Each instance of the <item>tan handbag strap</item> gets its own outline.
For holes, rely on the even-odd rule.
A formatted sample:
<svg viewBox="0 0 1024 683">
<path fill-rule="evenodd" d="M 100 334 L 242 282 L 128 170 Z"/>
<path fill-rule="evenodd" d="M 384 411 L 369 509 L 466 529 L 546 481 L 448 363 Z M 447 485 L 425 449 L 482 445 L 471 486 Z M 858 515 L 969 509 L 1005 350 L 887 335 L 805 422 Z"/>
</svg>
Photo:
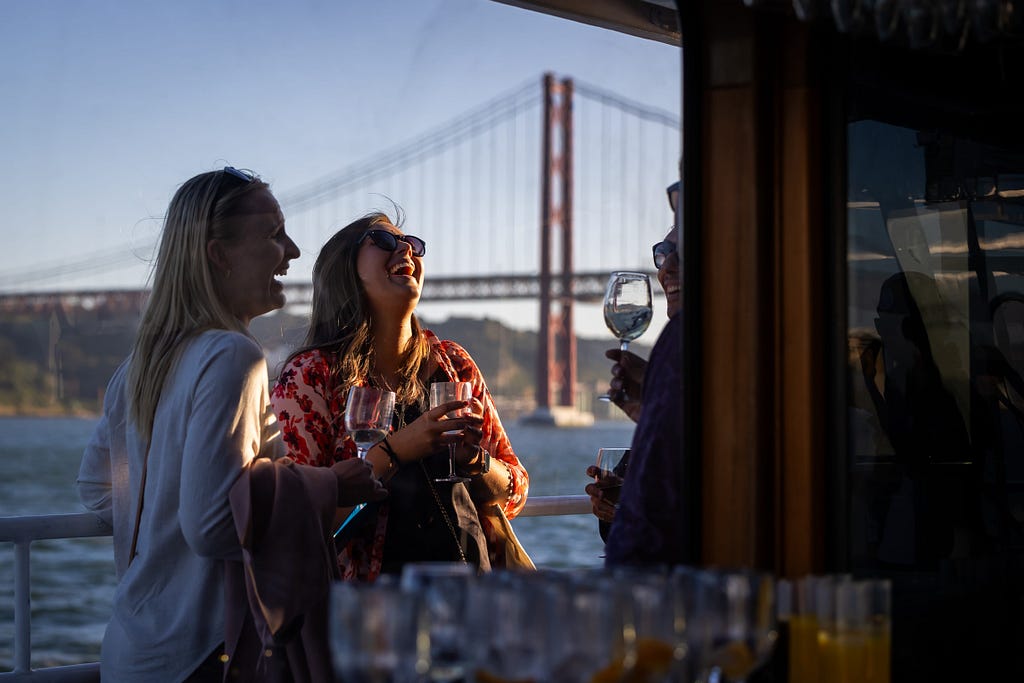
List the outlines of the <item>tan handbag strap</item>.
<svg viewBox="0 0 1024 683">
<path fill-rule="evenodd" d="M 146 451 L 144 455 L 143 466 L 133 532 L 129 553 L 129 567 L 136 554 L 136 549 L 143 506 L 144 495 L 147 477 L 149 448 L 149 443 L 147 443 Z"/>
</svg>

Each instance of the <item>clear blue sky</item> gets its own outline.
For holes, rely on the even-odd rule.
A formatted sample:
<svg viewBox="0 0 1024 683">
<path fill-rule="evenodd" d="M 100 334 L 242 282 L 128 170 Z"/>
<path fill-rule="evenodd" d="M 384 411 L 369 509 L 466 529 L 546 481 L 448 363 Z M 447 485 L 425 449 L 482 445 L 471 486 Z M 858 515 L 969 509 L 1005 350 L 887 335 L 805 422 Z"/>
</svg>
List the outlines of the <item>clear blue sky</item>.
<svg viewBox="0 0 1024 683">
<path fill-rule="evenodd" d="M 410 138 L 549 70 L 673 112 L 679 109 L 678 51 L 673 47 L 484 0 L 212 1 L 35 0 L 0 2 L 0 149 L 4 149 L 0 183 L 7 274 L 40 269 L 130 244 L 140 249 L 152 241 L 176 185 L 193 174 L 231 164 L 257 169 L 278 191 L 292 188 Z M 149 268 L 142 258 L 137 266 L 76 278 L 72 274 L 33 288 L 142 286 Z M 581 328 L 601 334 L 600 314 L 580 312 Z M 301 244 L 308 269 L 320 244 Z"/>
</svg>

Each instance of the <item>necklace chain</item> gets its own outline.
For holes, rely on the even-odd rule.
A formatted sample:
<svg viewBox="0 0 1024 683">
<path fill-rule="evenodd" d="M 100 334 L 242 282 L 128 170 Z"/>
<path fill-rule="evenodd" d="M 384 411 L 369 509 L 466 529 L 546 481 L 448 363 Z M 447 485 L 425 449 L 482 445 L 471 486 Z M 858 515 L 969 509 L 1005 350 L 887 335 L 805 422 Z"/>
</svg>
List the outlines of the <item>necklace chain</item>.
<svg viewBox="0 0 1024 683">
<path fill-rule="evenodd" d="M 403 403 L 396 403 L 395 409 L 398 419 L 395 431 L 398 431 L 406 426 L 406 410 L 407 406 Z M 372 373 L 371 378 L 385 389 L 397 394 L 397 392 L 384 378 L 380 373 L 376 371 Z"/>
</svg>

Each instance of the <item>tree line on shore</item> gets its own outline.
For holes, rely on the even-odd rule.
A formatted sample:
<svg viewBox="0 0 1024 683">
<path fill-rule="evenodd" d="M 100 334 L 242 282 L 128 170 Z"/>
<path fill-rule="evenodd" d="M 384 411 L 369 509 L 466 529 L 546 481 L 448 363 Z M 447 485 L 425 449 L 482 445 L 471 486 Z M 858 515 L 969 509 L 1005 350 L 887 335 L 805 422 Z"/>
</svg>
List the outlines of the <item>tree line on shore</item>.
<svg viewBox="0 0 1024 683">
<path fill-rule="evenodd" d="M 129 352 L 138 321 L 138 314 L 56 310 L 45 313 L 0 315 L 0 415 L 93 415 L 101 412 L 103 396 L 109 377 Z M 537 333 L 512 329 L 493 319 L 450 318 L 444 321 L 421 321 L 441 338 L 453 339 L 465 347 L 480 367 L 498 406 L 516 412 L 533 403 L 537 346 Z M 306 317 L 282 311 L 255 319 L 250 329 L 267 351 L 272 378 L 288 352 L 299 344 L 306 324 Z M 603 351 L 616 345 L 614 340 L 578 339 L 578 391 L 595 394 L 603 392 L 609 376 L 609 363 Z M 647 349 L 633 344 L 643 356 Z"/>
</svg>

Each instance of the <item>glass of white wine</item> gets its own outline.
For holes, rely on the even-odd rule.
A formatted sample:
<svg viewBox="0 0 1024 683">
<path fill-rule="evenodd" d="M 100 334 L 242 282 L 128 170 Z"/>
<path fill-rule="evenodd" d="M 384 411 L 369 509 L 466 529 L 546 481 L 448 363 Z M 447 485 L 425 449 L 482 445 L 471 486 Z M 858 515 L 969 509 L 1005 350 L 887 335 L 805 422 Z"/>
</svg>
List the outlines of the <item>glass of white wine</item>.
<svg viewBox="0 0 1024 683">
<path fill-rule="evenodd" d="M 630 342 L 642 335 L 649 326 L 653 317 L 652 294 L 649 276 L 645 272 L 617 271 L 611 274 L 605 292 L 603 307 L 605 323 L 614 336 L 620 340 L 620 351 L 627 351 Z M 600 399 L 606 401 L 610 400 L 609 395 L 602 395 Z"/>
<path fill-rule="evenodd" d="M 366 386 L 354 386 L 350 388 L 346 404 L 345 419 L 346 431 L 356 444 L 359 458 L 365 459 L 369 449 L 385 438 L 390 429 L 395 401 L 395 392 Z"/>
<path fill-rule="evenodd" d="M 359 459 L 365 459 L 369 449 L 386 437 L 390 429 L 394 410 L 395 396 L 394 392 L 366 386 L 352 386 L 348 394 L 345 412 L 345 428 L 348 435 L 356 444 Z M 334 533 L 336 538 L 366 505 L 365 501 L 356 505 Z"/>
<path fill-rule="evenodd" d="M 429 401 L 431 409 L 446 403 L 459 400 L 466 401 L 472 397 L 472 382 L 433 382 L 430 387 Z M 434 479 L 439 482 L 468 482 L 469 478 L 456 475 L 454 470 L 455 444 L 451 441 L 448 445 L 449 453 L 449 460 L 448 475 Z M 463 413 L 461 409 L 446 413 L 448 418 L 460 417 Z M 460 433 L 458 429 L 443 433 L 449 436 Z"/>
</svg>

